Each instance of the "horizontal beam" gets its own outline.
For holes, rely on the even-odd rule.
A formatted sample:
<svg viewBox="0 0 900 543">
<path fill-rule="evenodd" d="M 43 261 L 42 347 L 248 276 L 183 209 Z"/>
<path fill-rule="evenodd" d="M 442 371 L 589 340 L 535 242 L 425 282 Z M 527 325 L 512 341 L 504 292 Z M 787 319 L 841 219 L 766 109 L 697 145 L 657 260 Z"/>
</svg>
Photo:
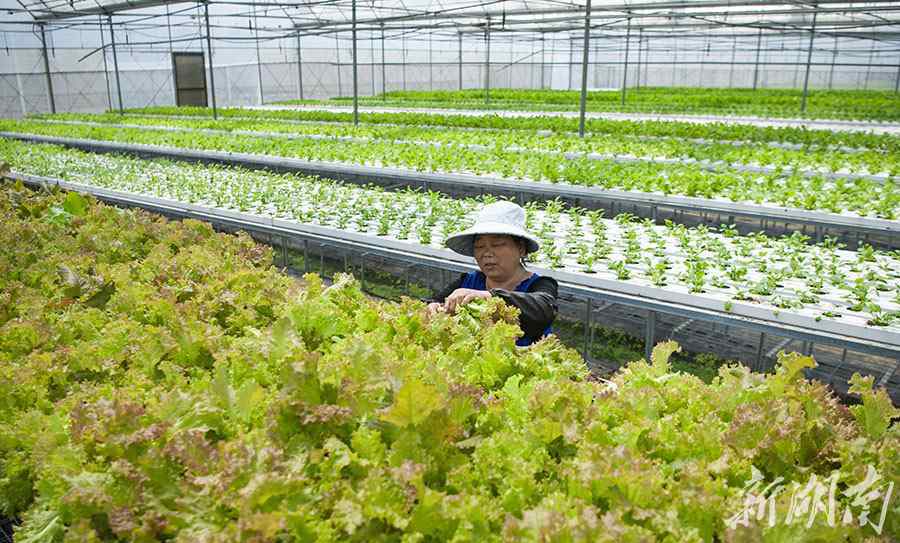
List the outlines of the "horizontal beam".
<svg viewBox="0 0 900 543">
<path fill-rule="evenodd" d="M 699 0 L 695 2 L 669 2 L 638 4 L 626 4 L 610 6 L 592 6 L 590 19 L 609 19 L 629 17 L 633 19 L 648 18 L 661 18 L 758 16 L 762 18 L 771 15 L 798 15 L 818 13 L 844 13 L 884 11 L 900 11 L 900 5 L 894 0 L 881 0 L 873 3 L 884 4 L 875 7 L 868 3 L 864 6 L 833 8 L 799 8 L 792 4 L 773 4 L 764 0 L 735 3 L 731 4 L 717 0 L 707 1 Z M 559 6 L 561 7 L 526 9 L 469 11 L 441 11 L 386 17 L 365 18 L 357 21 L 360 25 L 421 20 L 425 21 L 471 19 L 485 20 L 489 18 L 504 20 L 506 25 L 515 24 L 515 16 L 526 16 L 525 23 L 540 23 L 539 16 L 572 14 L 583 15 L 585 9 L 580 6 Z M 680 11 L 659 12 L 668 9 L 692 9 L 715 7 L 739 7 L 766 6 L 785 5 L 786 7 L 778 10 L 716 11 Z M 350 25 L 349 21 L 325 21 L 296 25 L 299 30 Z M 817 4 L 851 4 L 855 3 L 838 0 L 825 0 Z M 641 10 L 654 10 L 643 14 Z"/>
<path fill-rule="evenodd" d="M 100 4 L 84 8 L 65 10 L 55 10 L 51 8 L 47 8 L 29 9 L 35 21 L 44 22 L 67 19 L 84 16 L 103 15 L 109 16 L 118 13 L 135 9 L 147 8 L 185 3 L 183 0 L 127 0 L 104 5 Z"/>
</svg>

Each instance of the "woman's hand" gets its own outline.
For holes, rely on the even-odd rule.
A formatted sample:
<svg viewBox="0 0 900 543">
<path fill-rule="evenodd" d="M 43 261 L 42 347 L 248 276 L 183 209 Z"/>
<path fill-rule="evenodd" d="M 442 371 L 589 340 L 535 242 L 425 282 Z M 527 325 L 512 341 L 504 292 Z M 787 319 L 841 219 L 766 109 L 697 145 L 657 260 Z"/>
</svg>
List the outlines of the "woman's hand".
<svg viewBox="0 0 900 543">
<path fill-rule="evenodd" d="M 451 314 L 455 313 L 458 307 L 466 304 L 476 299 L 483 298 L 490 298 L 491 296 L 490 292 L 486 291 L 462 288 L 459 288 L 452 292 L 446 299 L 443 307 L 445 311 Z"/>
<path fill-rule="evenodd" d="M 431 302 L 426 307 L 426 314 L 429 318 L 436 314 L 444 311 L 444 304 L 436 302 Z"/>
</svg>

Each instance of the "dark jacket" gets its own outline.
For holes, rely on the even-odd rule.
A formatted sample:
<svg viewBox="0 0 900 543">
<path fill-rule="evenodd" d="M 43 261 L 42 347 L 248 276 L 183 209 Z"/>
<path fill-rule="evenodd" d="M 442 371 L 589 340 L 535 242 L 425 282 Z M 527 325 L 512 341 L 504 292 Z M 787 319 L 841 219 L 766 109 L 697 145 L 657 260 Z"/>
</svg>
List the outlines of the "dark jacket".
<svg viewBox="0 0 900 543">
<path fill-rule="evenodd" d="M 512 292 L 504 289 L 490 289 L 491 295 L 502 298 L 507 304 L 517 307 L 520 311 L 520 327 L 525 335 L 516 344 L 521 345 L 528 345 L 540 339 L 549 332 L 550 326 L 554 320 L 558 311 L 558 282 L 551 277 L 541 276 L 534 279 L 522 292 L 518 288 Z M 472 288 L 476 290 L 486 290 L 484 274 L 479 271 L 462 274 L 443 289 L 436 293 L 430 302 L 443 303 L 452 292 L 459 288 Z M 523 284 L 530 282 L 526 280 Z"/>
</svg>

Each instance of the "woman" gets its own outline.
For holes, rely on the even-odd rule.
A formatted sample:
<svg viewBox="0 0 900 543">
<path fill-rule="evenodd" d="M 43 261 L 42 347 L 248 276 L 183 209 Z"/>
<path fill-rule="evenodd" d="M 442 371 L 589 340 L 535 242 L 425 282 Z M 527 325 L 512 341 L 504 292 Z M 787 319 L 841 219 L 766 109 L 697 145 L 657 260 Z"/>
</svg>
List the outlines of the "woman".
<svg viewBox="0 0 900 543">
<path fill-rule="evenodd" d="M 437 294 L 428 306 L 429 312 L 445 311 L 453 314 L 458 307 L 476 299 L 495 296 L 520 309 L 520 326 L 524 334 L 515 343 L 520 346 L 527 346 L 551 333 L 551 325 L 557 313 L 558 284 L 553 278 L 540 276 L 525 269 L 524 259 L 526 255 L 539 249 L 538 240 L 525 230 L 525 210 L 512 202 L 501 201 L 487 205 L 482 209 L 474 226 L 447 239 L 445 244 L 455 252 L 475 258 L 480 270 L 463 274 Z"/>
</svg>

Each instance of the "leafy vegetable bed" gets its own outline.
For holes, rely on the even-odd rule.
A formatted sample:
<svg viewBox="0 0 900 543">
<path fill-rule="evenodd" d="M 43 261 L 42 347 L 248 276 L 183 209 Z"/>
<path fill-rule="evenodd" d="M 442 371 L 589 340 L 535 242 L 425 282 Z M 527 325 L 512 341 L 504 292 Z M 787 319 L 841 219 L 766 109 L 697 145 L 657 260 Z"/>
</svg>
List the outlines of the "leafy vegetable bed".
<svg viewBox="0 0 900 543">
<path fill-rule="evenodd" d="M 661 289 L 676 296 L 698 298 L 729 311 L 738 306 L 764 309 L 774 320 L 789 312 L 821 323 L 840 323 L 859 328 L 876 328 L 892 335 L 900 331 L 900 252 L 885 253 L 864 245 L 858 252 L 845 251 L 832 241 L 813 246 L 799 233 L 789 238 L 770 238 L 764 235 L 740 236 L 729 226 L 717 232 L 703 227 L 691 228 L 671 223 L 661 226 L 623 214 L 610 221 L 597 211 L 567 210 L 555 202 L 527 205 L 527 226 L 541 238 L 543 248 L 533 259 L 541 266 L 642 288 Z M 300 223 L 318 225 L 367 236 L 440 248 L 448 235 L 470 225 L 481 202 L 472 199 L 454 200 L 434 193 L 392 192 L 294 176 L 93 154 L 1 139 L 0 154 L 19 172 L 45 176 L 120 191 Z"/>
<path fill-rule="evenodd" d="M 281 135 L 295 137 L 324 137 L 369 141 L 389 141 L 474 148 L 531 151 L 547 153 L 584 153 L 649 161 L 676 160 L 700 162 L 703 167 L 735 170 L 754 168 L 772 173 L 788 173 L 795 168 L 808 176 L 819 173 L 860 177 L 868 174 L 900 177 L 900 155 L 872 149 L 857 149 L 789 148 L 746 142 L 717 142 L 706 140 L 654 137 L 620 134 L 588 134 L 585 139 L 571 133 L 558 134 L 532 131 L 514 131 L 497 129 L 465 130 L 412 126 L 358 126 L 331 123 L 303 124 L 258 120 L 225 119 L 218 121 L 196 119 L 123 116 L 118 115 L 62 114 L 40 118 L 50 122 L 83 123 L 98 123 L 102 125 L 159 127 L 234 132 L 251 135 Z"/>
<path fill-rule="evenodd" d="M 896 500 L 882 508 L 878 495 L 865 497 L 871 516 L 852 503 L 868 473 L 878 474 L 872 492 L 899 481 L 897 411 L 882 391 L 872 392 L 870 379 L 854 378 L 853 390 L 863 402 L 849 409 L 837 403 L 824 387 L 801 379 L 812 359 L 785 354 L 776 375 L 756 375 L 741 367 L 724 367 L 712 385 L 670 370 L 667 360 L 677 346 L 667 342 L 656 347 L 651 364 L 636 361 L 606 383 L 589 380 L 577 355 L 550 338 L 527 350 L 513 347 L 513 314 L 498 303 L 470 306 L 458 316 L 425 320 L 421 302 L 381 303 L 367 299 L 347 276 L 327 289 L 312 275 L 300 286 L 272 269 L 268 250 L 241 236 L 218 235 L 194 220 L 171 224 L 145 213 L 123 211 L 89 202 L 75 194 L 44 196 L 6 184 L 0 192 L 0 392 L 0 515 L 22 515 L 16 541 L 109 540 L 246 541 L 469 541 L 573 539 L 596 541 L 828 540 L 887 541 L 900 535 Z M 793 495 L 786 491 L 772 497 L 773 526 L 764 520 L 738 524 L 746 498 L 760 480 L 803 486 L 814 480 L 834 481 L 838 523 L 816 513 L 809 523 L 785 520 Z"/>
<path fill-rule="evenodd" d="M 830 180 L 823 176 L 808 178 L 797 173 L 784 177 L 777 173 L 764 175 L 731 171 L 707 172 L 695 165 L 642 162 L 624 164 L 611 159 L 595 160 L 583 156 L 565 160 L 551 154 L 516 152 L 499 148 L 480 150 L 454 146 L 438 147 L 383 141 L 346 141 L 330 139 L 293 139 L 226 134 L 82 125 L 58 125 L 29 121 L 0 121 L 0 131 L 168 146 L 180 148 L 236 152 L 350 164 L 362 164 L 379 167 L 397 166 L 417 171 L 446 172 L 499 176 L 513 180 L 560 182 L 593 187 L 724 199 L 737 202 L 767 203 L 802 209 L 893 219 L 900 213 L 900 188 L 894 179 L 882 182 L 862 178 Z"/>
<path fill-rule="evenodd" d="M 783 143 L 796 145 L 875 149 L 895 152 L 900 150 L 900 136 L 857 131 L 838 131 L 792 127 L 765 127 L 714 122 L 701 123 L 643 120 L 638 121 L 589 118 L 586 122 L 586 132 L 592 134 L 614 134 L 630 136 L 660 137 L 690 139 L 700 138 L 712 141 L 743 141 L 765 143 Z M 559 116 L 506 117 L 498 115 L 471 115 L 429 114 L 418 112 L 360 112 L 360 122 L 365 125 L 401 125 L 477 129 L 498 129 L 571 133 L 578 131 L 578 120 Z M 219 119 L 271 121 L 353 123 L 352 113 L 316 110 L 218 108 Z M 210 108 L 155 106 L 126 110 L 126 116 L 185 117 L 213 119 Z"/>
<path fill-rule="evenodd" d="M 770 117 L 878 120 L 900 120 L 900 108 L 897 104 L 896 94 L 890 91 L 846 90 L 811 90 L 808 97 L 806 114 L 800 112 L 802 91 L 793 89 L 720 89 L 681 87 L 646 87 L 627 90 L 625 106 L 621 105 L 621 91 L 589 91 L 587 97 L 588 111 L 613 111 L 655 113 L 703 113 Z M 507 89 L 490 90 L 490 102 L 485 104 L 485 89 L 473 89 L 446 91 L 392 91 L 381 97 L 360 97 L 360 103 L 408 106 L 420 104 L 432 107 L 461 108 L 465 107 L 508 109 L 548 109 L 579 110 L 580 91 L 555 90 Z M 346 96 L 335 101 L 347 101 Z"/>
</svg>

